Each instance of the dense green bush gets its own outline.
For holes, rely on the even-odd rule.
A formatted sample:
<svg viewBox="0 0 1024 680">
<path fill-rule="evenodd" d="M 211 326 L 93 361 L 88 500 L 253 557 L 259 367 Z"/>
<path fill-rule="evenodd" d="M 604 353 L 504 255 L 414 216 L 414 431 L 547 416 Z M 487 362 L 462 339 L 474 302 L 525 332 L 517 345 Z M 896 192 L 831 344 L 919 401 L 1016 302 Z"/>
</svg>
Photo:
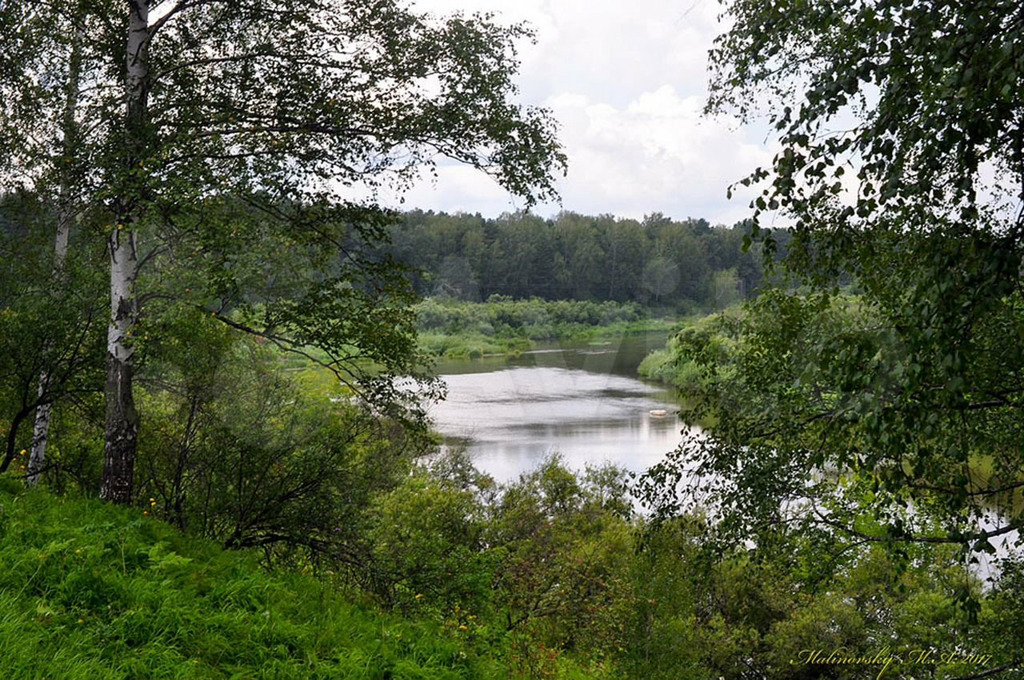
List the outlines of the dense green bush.
<svg viewBox="0 0 1024 680">
<path fill-rule="evenodd" d="M 139 498 L 148 511 L 188 532 L 233 547 L 262 547 L 267 557 L 297 559 L 324 557 L 363 564 L 363 556 L 354 548 L 365 529 L 363 516 L 373 494 L 397 485 L 410 468 L 413 457 L 430 444 L 428 438 L 360 408 L 351 392 L 312 369 L 281 370 L 281 354 L 254 340 L 242 339 L 225 327 L 196 314 L 182 314 L 160 345 L 150 347 L 149 375 L 161 375 L 140 392 L 139 407 L 144 417 L 138 465 Z"/>
<path fill-rule="evenodd" d="M 537 298 L 514 300 L 506 296 L 494 295 L 485 302 L 475 303 L 443 298 L 429 298 L 420 302 L 415 308 L 419 321 L 419 344 L 427 353 L 439 356 L 468 357 L 514 352 L 529 349 L 532 341 L 561 340 L 585 340 L 597 336 L 670 329 L 674 322 L 664 319 L 652 319 L 644 308 L 634 303 L 575 301 L 570 300 L 548 301 Z"/>
<path fill-rule="evenodd" d="M 365 562 L 295 560 L 270 570 L 245 551 L 225 551 L 214 543 L 183 534 L 139 508 L 124 510 L 93 502 L 24 491 L 16 479 L 0 478 L 0 654 L 7 678 L 107 678 L 520 678 L 524 680 L 645 677 L 650 679 L 864 677 L 864 667 L 807 664 L 806 651 L 840 649 L 866 656 L 887 650 L 904 658 L 915 649 L 935 650 L 937 659 L 923 669 L 940 679 L 958 677 L 1013 660 L 1021 617 L 1020 568 L 1012 564 L 985 594 L 951 548 L 915 545 L 898 558 L 877 544 L 845 544 L 826 534 L 809 537 L 778 530 L 764 534 L 759 545 L 725 546 L 714 540 L 715 526 L 701 517 L 687 516 L 651 521 L 633 515 L 629 478 L 611 467 L 572 473 L 555 457 L 511 484 L 499 485 L 474 469 L 465 456 L 448 455 L 416 470 L 390 489 L 376 491 L 358 516 L 362 532 L 354 540 Z M 958 591 L 967 586 L 982 598 L 977 625 L 958 603 Z M 976 659 L 941 662 L 940 654 L 974 652 Z M 364 590 L 345 587 L 353 570 L 374 576 L 356 581 Z M 922 667 L 892 668 L 892 677 L 912 675 Z"/>
<path fill-rule="evenodd" d="M 416 310 L 421 331 L 442 331 L 449 334 L 466 333 L 479 333 L 485 335 L 517 335 L 533 339 L 552 339 L 571 335 L 584 327 L 602 326 L 639 321 L 647 315 L 643 308 L 634 303 L 599 302 L 562 300 L 550 301 L 533 298 L 526 300 L 513 300 L 497 295 L 482 304 L 469 303 L 448 299 L 430 298 L 418 304 Z"/>
<path fill-rule="evenodd" d="M 728 371 L 729 360 L 735 346 L 738 321 L 743 313 L 738 307 L 708 316 L 686 326 L 669 339 L 664 349 L 651 352 L 639 365 L 638 372 L 641 376 L 676 386 L 684 396 L 695 393 L 713 378 L 712 373 L 716 370 Z"/>
<path fill-rule="evenodd" d="M 493 577 L 494 556 L 485 550 L 484 533 L 486 522 L 484 507 L 472 491 L 419 474 L 407 478 L 398 488 L 377 495 L 369 509 L 369 530 L 364 538 L 368 543 L 375 575 L 378 595 L 385 604 L 409 609 L 420 604 L 446 610 L 457 606 L 478 612 L 489 606 L 488 595 Z"/>
</svg>

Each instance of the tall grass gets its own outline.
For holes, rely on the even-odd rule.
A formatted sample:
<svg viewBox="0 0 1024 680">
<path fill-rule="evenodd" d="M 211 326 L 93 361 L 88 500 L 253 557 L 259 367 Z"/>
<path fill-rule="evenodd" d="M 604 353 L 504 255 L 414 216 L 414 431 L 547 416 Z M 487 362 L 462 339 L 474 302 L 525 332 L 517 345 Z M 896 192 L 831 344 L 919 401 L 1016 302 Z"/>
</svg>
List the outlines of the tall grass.
<svg viewBox="0 0 1024 680">
<path fill-rule="evenodd" d="M 101 679 L 192 678 L 397 678 L 436 679 L 488 677 L 504 674 L 496 664 L 432 621 L 410 621 L 380 614 L 348 602 L 327 585 L 311 577 L 290 573 L 271 574 L 260 568 L 251 555 L 223 551 L 211 543 L 189 538 L 135 510 L 117 509 L 95 501 L 60 498 L 41 492 L 24 492 L 10 479 L 0 482 L 0 646 L 0 664 L 5 678 Z"/>
</svg>

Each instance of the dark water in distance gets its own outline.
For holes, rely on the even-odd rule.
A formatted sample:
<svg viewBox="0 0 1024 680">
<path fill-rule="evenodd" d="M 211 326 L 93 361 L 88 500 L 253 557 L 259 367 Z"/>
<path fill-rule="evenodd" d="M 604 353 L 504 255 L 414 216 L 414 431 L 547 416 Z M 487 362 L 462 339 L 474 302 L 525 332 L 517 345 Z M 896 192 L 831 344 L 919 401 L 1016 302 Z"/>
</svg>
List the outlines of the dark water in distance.
<svg viewBox="0 0 1024 680">
<path fill-rule="evenodd" d="M 501 481 L 511 480 L 541 463 L 550 453 L 558 452 L 570 468 L 580 470 L 587 464 L 609 462 L 638 473 L 658 462 L 682 440 L 680 432 L 685 426 L 676 415 L 677 406 L 673 390 L 637 379 L 636 368 L 649 351 L 663 347 L 668 334 L 652 333 L 625 337 L 602 344 L 553 344 L 517 357 L 488 357 L 474 360 L 444 361 L 437 367 L 448 386 L 448 399 L 430 409 L 436 429 L 445 435 L 447 444 L 465 446 L 477 467 Z M 660 409 L 668 412 L 659 418 L 649 412 Z"/>
</svg>

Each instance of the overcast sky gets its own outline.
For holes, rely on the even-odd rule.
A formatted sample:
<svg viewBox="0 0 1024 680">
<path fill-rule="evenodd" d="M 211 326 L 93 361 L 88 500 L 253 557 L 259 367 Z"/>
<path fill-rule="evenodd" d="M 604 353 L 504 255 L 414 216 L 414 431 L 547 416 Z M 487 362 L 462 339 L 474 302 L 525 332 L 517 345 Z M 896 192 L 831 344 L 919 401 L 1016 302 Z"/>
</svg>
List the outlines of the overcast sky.
<svg viewBox="0 0 1024 680">
<path fill-rule="evenodd" d="M 563 205 L 541 205 L 534 210 L 545 217 L 563 209 L 591 215 L 602 214 L 639 218 L 656 211 L 674 218 L 703 217 L 715 224 L 731 224 L 747 216 L 749 197 L 726 200 L 726 187 L 771 158 L 762 133 L 739 126 L 735 120 L 704 118 L 701 113 L 707 85 L 707 51 L 719 30 L 716 17 L 721 6 L 713 0 L 414 0 L 416 9 L 435 13 L 493 11 L 502 22 L 528 21 L 536 32 L 537 44 L 521 44 L 520 103 L 548 107 L 561 125 L 560 138 L 569 159 L 568 175 L 558 183 Z M 483 173 L 448 163 L 440 168 L 436 184 L 425 181 L 406 194 L 404 207 L 481 213 L 489 218 L 522 207 Z"/>
</svg>

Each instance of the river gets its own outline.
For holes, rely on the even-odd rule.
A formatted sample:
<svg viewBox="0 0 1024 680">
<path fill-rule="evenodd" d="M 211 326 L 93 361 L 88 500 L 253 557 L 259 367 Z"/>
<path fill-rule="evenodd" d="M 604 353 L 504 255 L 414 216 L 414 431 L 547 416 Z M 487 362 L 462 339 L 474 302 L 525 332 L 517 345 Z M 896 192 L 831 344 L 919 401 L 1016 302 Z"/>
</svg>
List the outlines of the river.
<svg viewBox="0 0 1024 680">
<path fill-rule="evenodd" d="M 598 344 L 564 343 L 543 346 L 521 355 L 443 361 L 437 366 L 448 387 L 448 398 L 431 409 L 435 428 L 445 436 L 446 445 L 464 446 L 478 468 L 500 481 L 510 481 L 541 463 L 549 454 L 558 452 L 570 469 L 581 470 L 588 464 L 610 463 L 635 472 L 643 472 L 679 444 L 684 425 L 676 413 L 678 407 L 673 390 L 638 379 L 635 368 L 650 350 L 663 347 L 668 334 L 661 332 L 627 336 Z M 651 411 L 666 411 L 665 415 L 652 415 Z"/>
<path fill-rule="evenodd" d="M 581 470 L 587 465 L 608 462 L 635 472 L 643 472 L 679 444 L 686 425 L 678 418 L 676 396 L 671 389 L 638 379 L 635 369 L 650 350 L 663 347 L 668 334 L 655 333 L 622 337 L 604 344 L 571 343 L 547 345 L 517 357 L 506 356 L 469 360 L 445 360 L 437 366 L 449 389 L 448 398 L 431 409 L 435 428 L 445 436 L 446 445 L 465 446 L 477 467 L 501 482 L 511 481 L 540 464 L 550 454 L 557 451 L 570 469 Z M 997 574 L 990 555 L 975 552 L 978 562 L 971 571 L 983 579 Z M 1011 553 L 1008 543 L 1016 539 L 1016 531 L 1008 541 L 997 541 L 995 562 Z M 991 530 L 997 521 L 992 517 L 979 523 L 980 529 Z M 666 410 L 666 416 L 650 415 L 652 410 Z"/>
</svg>

